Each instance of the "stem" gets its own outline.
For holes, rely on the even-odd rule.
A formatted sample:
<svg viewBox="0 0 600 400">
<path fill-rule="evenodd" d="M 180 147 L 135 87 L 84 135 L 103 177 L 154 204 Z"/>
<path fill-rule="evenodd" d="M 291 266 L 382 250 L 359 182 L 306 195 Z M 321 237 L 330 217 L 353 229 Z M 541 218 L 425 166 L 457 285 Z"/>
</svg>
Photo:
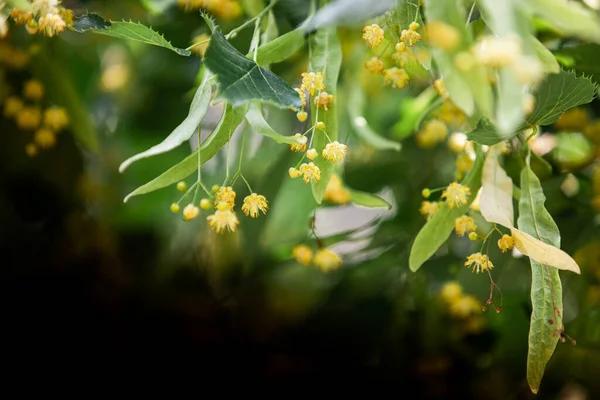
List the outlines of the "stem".
<svg viewBox="0 0 600 400">
<path fill-rule="evenodd" d="M 474 1 L 472 5 L 466 21 L 466 27 L 468 27 L 470 21 L 476 4 L 476 1 Z"/>
<path fill-rule="evenodd" d="M 198 46 L 208 42 L 210 41 L 210 38 L 205 40 L 194 44 L 186 48 L 185 50 L 189 50 L 188 51 Z"/>
<path fill-rule="evenodd" d="M 271 0 L 271 2 L 258 14 L 241 25 L 234 29 L 229 32 L 225 37 L 228 40 L 235 37 L 239 31 L 243 30 L 244 29 L 250 25 L 258 19 L 260 20 L 265 14 L 269 12 L 277 2 L 279 0 Z"/>
<path fill-rule="evenodd" d="M 247 186 L 250 192 L 250 193 L 254 193 L 252 189 L 251 188 L 251 187 L 243 175 L 243 174 L 240 173 L 239 175 L 240 176 Z"/>
</svg>

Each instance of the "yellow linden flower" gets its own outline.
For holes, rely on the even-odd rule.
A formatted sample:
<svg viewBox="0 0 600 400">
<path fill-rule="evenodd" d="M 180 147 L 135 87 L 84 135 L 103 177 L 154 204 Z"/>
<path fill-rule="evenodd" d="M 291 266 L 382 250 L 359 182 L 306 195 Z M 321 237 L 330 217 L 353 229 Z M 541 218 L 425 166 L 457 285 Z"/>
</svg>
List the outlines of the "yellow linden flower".
<svg viewBox="0 0 600 400">
<path fill-rule="evenodd" d="M 479 40 L 475 47 L 474 51 L 476 59 L 483 65 L 491 67 L 500 68 L 511 65 L 518 59 L 521 54 L 521 44 L 518 37 L 503 37 L 501 38 L 489 35 L 486 35 Z"/>
<path fill-rule="evenodd" d="M 472 296 L 464 296 L 459 299 L 452 304 L 450 308 L 450 313 L 453 317 L 461 319 L 466 318 L 474 314 L 481 312 L 482 307 L 476 298 Z"/>
<path fill-rule="evenodd" d="M 23 91 L 24 97 L 31 100 L 38 101 L 42 99 L 44 95 L 44 87 L 41 82 L 33 79 L 24 83 Z"/>
<path fill-rule="evenodd" d="M 417 59 L 413 52 L 409 49 L 406 49 L 404 45 L 404 50 L 398 51 L 392 55 L 392 58 L 397 65 L 402 68 L 406 66 L 407 64 L 412 63 L 417 61 Z M 395 47 L 398 49 L 400 44 L 405 44 L 402 42 Z"/>
<path fill-rule="evenodd" d="M 347 146 L 336 141 L 327 144 L 322 152 L 322 157 L 326 159 L 335 163 L 343 160 L 347 153 Z"/>
<path fill-rule="evenodd" d="M 448 147 L 452 152 L 456 153 L 460 153 L 464 151 L 468 141 L 467 136 L 463 133 L 457 132 L 450 135 L 448 142 Z"/>
<path fill-rule="evenodd" d="M 200 208 L 203 210 L 208 210 L 211 206 L 211 201 L 207 198 L 202 198 L 200 202 Z"/>
<path fill-rule="evenodd" d="M 302 174 L 299 170 L 293 167 L 291 167 L 288 172 L 289 172 L 290 177 L 293 179 L 300 177 Z"/>
<path fill-rule="evenodd" d="M 171 212 L 175 213 L 179 213 L 180 211 L 180 205 L 176 203 L 172 203 L 170 207 Z"/>
<path fill-rule="evenodd" d="M 3 6 L 3 4 L 0 4 L 0 39 L 3 39 L 7 37 L 9 33 L 10 27 L 7 18 L 4 14 L 1 13 L 1 9 Z"/>
<path fill-rule="evenodd" d="M 315 73 L 314 71 L 309 73 L 301 73 L 302 79 L 301 89 L 309 92 L 310 96 L 312 96 L 316 93 L 325 90 L 324 77 L 322 72 Z"/>
<path fill-rule="evenodd" d="M 444 100 L 441 107 L 434 113 L 435 118 L 440 120 L 448 125 L 453 127 L 458 128 L 462 127 L 465 123 L 467 119 L 463 111 L 457 106 L 449 99 Z"/>
<path fill-rule="evenodd" d="M 325 129 L 325 125 L 324 122 L 320 121 L 317 121 L 315 125 L 315 129 L 323 131 Z"/>
<path fill-rule="evenodd" d="M 321 91 L 319 95 L 314 98 L 314 104 L 319 108 L 321 108 L 325 110 L 328 110 L 328 106 L 332 104 L 335 97 L 335 96 L 329 94 L 325 91 Z"/>
<path fill-rule="evenodd" d="M 424 198 L 429 198 L 431 194 L 431 190 L 427 188 L 423 189 L 421 193 Z"/>
<path fill-rule="evenodd" d="M 306 157 L 311 160 L 314 160 L 317 156 L 318 158 L 318 153 L 316 149 L 312 148 L 306 152 Z"/>
<path fill-rule="evenodd" d="M 70 25 L 74 24 L 75 20 L 75 16 L 73 11 L 69 9 L 61 8 L 59 9 L 59 13 L 63 19 L 66 24 L 66 25 Z"/>
<path fill-rule="evenodd" d="M 239 222 L 234 212 L 230 210 L 217 210 L 214 214 L 207 217 L 208 222 L 210 227 L 220 234 L 226 231 L 234 232 L 236 229 Z"/>
<path fill-rule="evenodd" d="M 477 233 L 475 232 L 470 232 L 468 236 L 469 240 L 474 241 L 476 241 L 479 237 Z"/>
<path fill-rule="evenodd" d="M 381 74 L 383 71 L 384 65 L 382 61 L 377 57 L 373 57 L 365 63 L 365 68 L 367 69 L 369 73 L 374 74 Z"/>
<path fill-rule="evenodd" d="M 33 35 L 37 33 L 39 29 L 39 26 L 37 21 L 33 19 L 31 19 L 26 23 L 25 28 L 28 34 Z"/>
<path fill-rule="evenodd" d="M 234 206 L 236 194 L 231 187 L 227 187 L 221 186 L 215 194 L 214 204 L 216 208 L 221 204 L 222 206 L 226 206 L 227 209 L 232 210 Z"/>
<path fill-rule="evenodd" d="M 409 25 L 409 29 L 413 31 L 417 31 L 420 27 L 420 24 L 415 21 L 414 21 Z"/>
<path fill-rule="evenodd" d="M 297 133 L 292 137 L 297 139 L 301 143 L 294 144 L 290 144 L 290 147 L 291 151 L 296 152 L 302 152 L 306 151 L 306 144 L 308 140 L 307 137 L 299 133 Z"/>
<path fill-rule="evenodd" d="M 210 1 L 206 2 L 205 0 L 206 5 L 204 6 L 220 18 L 226 20 L 231 20 L 236 18 L 240 16 L 242 12 L 241 6 L 236 2 L 231 0 Z"/>
<path fill-rule="evenodd" d="M 384 83 L 394 88 L 404 88 L 408 83 L 410 79 L 408 75 L 404 69 L 400 69 L 393 67 L 394 68 L 384 69 Z"/>
<path fill-rule="evenodd" d="M 191 48 L 192 53 L 193 53 L 201 57 L 203 57 L 208 47 L 209 43 L 210 37 L 208 34 L 204 33 L 193 38 L 192 43 L 195 46 Z"/>
<path fill-rule="evenodd" d="M 382 43 L 384 39 L 384 30 L 376 24 L 371 25 L 363 27 L 363 32 L 362 39 L 368 42 L 369 46 L 372 48 L 378 47 Z"/>
<path fill-rule="evenodd" d="M 457 208 L 468 203 L 468 198 L 471 194 L 470 188 L 456 182 L 452 182 L 442 193 L 441 197 L 446 199 L 446 202 L 450 208 Z"/>
<path fill-rule="evenodd" d="M 316 182 L 320 181 L 321 177 L 321 172 L 319 168 L 312 162 L 308 164 L 304 163 L 300 166 L 299 171 L 302 176 L 303 174 L 303 182 L 306 183 L 312 182 Z"/>
<path fill-rule="evenodd" d="M 34 13 L 37 14 L 44 15 L 50 12 L 56 12 L 59 5 L 59 0 L 32 0 L 31 3 Z"/>
<path fill-rule="evenodd" d="M 448 97 L 448 93 L 444 83 L 443 79 L 438 79 L 434 81 L 433 86 L 436 91 L 438 94 L 442 99 L 446 99 Z"/>
<path fill-rule="evenodd" d="M 56 142 L 56 138 L 54 133 L 50 130 L 45 128 L 41 128 L 35 133 L 34 138 L 35 142 L 39 147 L 44 149 L 48 149 L 54 146 Z"/>
<path fill-rule="evenodd" d="M 182 181 L 179 181 L 176 186 L 177 190 L 182 192 L 186 190 L 187 189 L 187 185 L 186 182 Z"/>
<path fill-rule="evenodd" d="M 292 248 L 292 254 L 296 261 L 302 265 L 307 266 L 312 261 L 313 255 L 313 251 L 308 246 L 304 245 L 297 245 Z"/>
<path fill-rule="evenodd" d="M 64 21 L 62 16 L 58 13 L 49 13 L 39 18 L 39 30 L 47 36 L 51 37 L 63 31 L 66 25 L 65 21 Z"/>
<path fill-rule="evenodd" d="M 44 126 L 56 132 L 60 131 L 69 124 L 69 119 L 67 114 L 64 108 L 54 107 L 53 108 L 49 108 L 44 111 L 43 122 Z"/>
<path fill-rule="evenodd" d="M 7 118 L 15 116 L 18 112 L 22 110 L 24 106 L 23 101 L 19 97 L 15 96 L 11 96 L 6 99 L 4 104 L 3 115 Z"/>
<path fill-rule="evenodd" d="M 348 204 L 351 200 L 351 195 L 349 190 L 344 187 L 341 180 L 338 175 L 333 174 L 327 186 L 323 196 L 323 199 L 333 204 Z"/>
<path fill-rule="evenodd" d="M 253 192 L 251 195 L 245 197 L 242 207 L 242 211 L 246 216 L 250 216 L 252 218 L 257 218 L 261 213 L 266 214 L 268 209 L 267 200 L 263 195 L 259 195 Z"/>
<path fill-rule="evenodd" d="M 477 227 L 475 223 L 473 218 L 463 215 L 455 220 L 455 229 L 457 236 L 462 237 L 467 233 L 470 233 L 476 231 Z"/>
<path fill-rule="evenodd" d="M 298 121 L 302 122 L 306 121 L 306 120 L 308 116 L 307 112 L 303 111 L 299 111 L 301 112 L 298 112 L 296 116 L 297 116 Z M 305 105 L 304 103 L 303 106 Z"/>
<path fill-rule="evenodd" d="M 33 18 L 33 13 L 28 11 L 18 9 L 14 7 L 11 11 L 10 16 L 14 21 L 16 25 L 24 25 Z"/>
<path fill-rule="evenodd" d="M 199 214 L 200 211 L 198 207 L 197 207 L 192 204 L 189 204 L 184 208 L 183 213 L 184 221 L 189 221 L 196 218 Z"/>
<path fill-rule="evenodd" d="M 450 281 L 444 284 L 441 289 L 440 294 L 443 301 L 447 303 L 451 304 L 457 301 L 462 298 L 462 289 L 461 285 L 457 282 Z"/>
<path fill-rule="evenodd" d="M 513 248 L 515 243 L 514 239 L 511 235 L 504 234 L 501 239 L 498 240 L 498 246 L 503 253 Z"/>
<path fill-rule="evenodd" d="M 26 154 L 30 157 L 34 157 L 37 155 L 38 151 L 38 150 L 34 143 L 30 143 L 26 145 L 25 150 Z"/>
<path fill-rule="evenodd" d="M 438 143 L 444 140 L 448 133 L 448 127 L 441 121 L 436 119 L 432 119 L 426 123 L 424 127 L 415 135 L 415 139 L 419 147 L 426 148 L 432 148 Z"/>
<path fill-rule="evenodd" d="M 24 130 L 33 130 L 37 129 L 40 124 L 42 117 L 41 111 L 38 107 L 26 106 L 19 111 L 16 116 L 16 122 L 19 129 Z"/>
<path fill-rule="evenodd" d="M 316 252 L 313 261 L 314 265 L 321 269 L 324 272 L 326 272 L 337 269 L 341 266 L 342 262 L 341 258 L 334 252 L 328 249 L 323 249 Z"/>
<path fill-rule="evenodd" d="M 462 154 L 457 158 L 456 162 L 456 166 L 457 170 L 460 174 L 464 173 L 468 171 L 472 168 L 474 162 L 473 161 L 467 154 Z"/>
<path fill-rule="evenodd" d="M 427 221 L 428 220 L 438 211 L 439 207 L 439 202 L 435 202 L 423 201 L 419 210 L 419 213 L 425 217 Z"/>
<path fill-rule="evenodd" d="M 446 52 L 450 52 L 456 48 L 460 43 L 461 39 L 459 30 L 456 28 L 443 22 L 436 20 L 432 20 L 427 22 L 426 30 L 426 34 L 429 41 L 433 46 L 437 47 Z"/>
<path fill-rule="evenodd" d="M 489 259 L 487 255 L 482 255 L 480 252 L 469 255 L 467 258 L 467 261 L 463 264 L 468 268 L 472 268 L 472 272 L 481 273 L 479 272 L 484 272 L 488 270 L 492 270 L 494 267 L 492 263 Z"/>
<path fill-rule="evenodd" d="M 302 107 L 305 107 L 307 103 L 306 94 L 305 90 L 300 88 L 294 88 L 294 89 L 298 94 L 301 100 Z"/>
<path fill-rule="evenodd" d="M 421 40 L 421 35 L 417 32 L 411 29 L 407 30 L 402 30 L 400 38 L 408 47 L 414 47 L 417 43 L 417 42 Z"/>
</svg>

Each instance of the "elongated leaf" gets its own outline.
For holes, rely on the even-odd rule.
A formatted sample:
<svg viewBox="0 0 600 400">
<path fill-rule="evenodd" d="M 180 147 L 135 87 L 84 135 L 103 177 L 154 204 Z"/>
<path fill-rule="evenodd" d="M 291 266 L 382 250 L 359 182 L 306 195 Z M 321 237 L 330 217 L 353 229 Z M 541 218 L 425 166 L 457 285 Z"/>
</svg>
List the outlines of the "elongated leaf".
<svg viewBox="0 0 600 400">
<path fill-rule="evenodd" d="M 538 60 L 542 63 L 543 71 L 546 73 L 556 74 L 560 72 L 560 66 L 556 58 L 552 52 L 542 43 L 533 35 L 529 35 L 529 42 L 533 44 L 533 49 Z"/>
<path fill-rule="evenodd" d="M 540 85 L 535 95 L 536 101 L 534 110 L 527 118 L 528 124 L 532 126 L 537 125 L 548 125 L 556 121 L 564 111 L 582 104 L 588 103 L 592 101 L 595 95 L 596 87 L 589 78 L 583 77 L 577 77 L 574 72 L 568 71 L 562 71 L 558 74 L 550 74 Z"/>
<path fill-rule="evenodd" d="M 321 28 L 313 37 L 310 45 L 309 64 L 309 70 L 313 72 L 322 72 L 324 76 L 326 91 L 334 96 L 337 92 L 337 84 L 342 57 L 341 45 L 335 28 Z M 334 167 L 333 163 L 322 158 L 318 157 L 314 162 L 321 170 L 321 178 L 319 182 L 312 182 L 312 188 L 313 196 L 318 204 L 321 204 L 325 191 L 333 173 Z M 314 105 L 312 115 L 315 124 L 315 117 L 319 114 L 319 120 L 325 122 L 325 131 L 332 141 L 338 141 L 338 134 L 337 98 L 327 111 L 321 110 L 317 111 Z M 321 132 L 315 129 L 313 140 L 313 146 L 320 155 L 328 142 L 327 137 Z"/>
<path fill-rule="evenodd" d="M 251 100 L 258 100 L 270 103 L 280 108 L 287 108 L 300 109 L 301 101 L 298 94 L 286 82 L 270 71 L 258 65 L 247 58 L 230 44 L 219 30 L 214 30 L 205 57 L 205 64 L 217 77 L 220 88 L 220 97 L 226 99 L 235 106 L 240 105 Z"/>
<path fill-rule="evenodd" d="M 110 22 L 105 20 L 97 14 L 90 13 L 76 18 L 76 22 L 71 26 L 76 32 L 83 33 L 89 31 L 93 33 L 101 34 L 123 39 L 127 39 L 136 41 L 169 49 L 182 56 L 188 56 L 192 53 L 190 51 L 172 46 L 162 35 L 148 27 L 139 23 L 122 21 Z"/>
<path fill-rule="evenodd" d="M 515 240 L 515 247 L 525 255 L 537 263 L 553 267 L 559 269 L 571 271 L 580 274 L 580 269 L 574 259 L 566 253 L 558 248 L 543 242 L 515 228 L 511 228 L 511 232 Z"/>
<path fill-rule="evenodd" d="M 531 298 L 533 307 L 530 324 L 528 357 L 527 364 L 527 378 L 532 392 L 537 393 L 544 372 L 545 366 L 553 353 L 558 340 L 556 333 L 556 327 L 562 327 L 562 288 L 558 270 L 531 260 L 532 275 Z M 545 198 L 539 181 L 531 169 L 527 165 L 521 173 L 521 198 L 519 204 L 519 210 L 518 227 L 524 232 L 542 241 L 557 247 L 560 247 L 560 237 L 558 229 L 551 216 L 544 207 Z M 553 320 L 553 324 L 548 323 Z"/>
<path fill-rule="evenodd" d="M 369 0 L 338 0 L 331 3 L 322 8 L 310 19 L 304 23 L 301 27 L 305 32 L 310 32 L 319 28 L 336 26 L 344 24 L 354 24 L 379 15 L 384 13 L 396 5 L 396 0 L 379 0 L 375 1 Z"/>
<path fill-rule="evenodd" d="M 356 204 L 364 207 L 373 208 L 387 208 L 388 210 L 392 208 L 392 205 L 382 198 L 376 195 L 367 192 L 359 191 L 353 189 L 349 189 L 351 196 L 352 202 Z"/>
<path fill-rule="evenodd" d="M 141 186 L 125 197 L 124 202 L 127 202 L 131 197 L 151 192 L 163 188 L 179 181 L 187 177 L 198 169 L 199 164 L 203 164 L 210 159 L 229 141 L 232 134 L 238 125 L 242 122 L 247 110 L 247 106 L 233 107 L 228 104 L 222 117 L 218 125 L 200 147 L 182 161 L 151 181 Z M 199 150 L 201 151 L 199 161 L 198 156 Z"/>
<path fill-rule="evenodd" d="M 257 61 L 257 65 L 266 65 L 280 62 L 285 60 L 301 49 L 305 41 L 303 32 L 297 29 L 280 36 L 273 40 L 263 45 L 258 48 Z M 246 56 L 252 60 L 255 52 L 253 51 Z"/>
<path fill-rule="evenodd" d="M 119 167 L 119 171 L 123 172 L 129 165 L 138 160 L 167 152 L 177 147 L 189 139 L 194 133 L 207 112 L 211 97 L 211 74 L 205 70 L 202 83 L 197 90 L 192 102 L 189 113 L 185 120 L 165 139 L 159 144 L 154 146 L 149 149 L 130 158 L 123 162 Z"/>
<path fill-rule="evenodd" d="M 250 103 L 248 112 L 246 116 L 246 119 L 254 131 L 272 139 L 277 143 L 294 144 L 300 144 L 299 139 L 294 138 L 291 136 L 285 136 L 275 131 L 264 118 L 259 104 L 255 103 Z"/>
<path fill-rule="evenodd" d="M 412 272 L 416 272 L 439 248 L 448 238 L 454 229 L 456 217 L 457 218 L 465 214 L 474 198 L 481 185 L 482 168 L 485 156 L 481 150 L 478 150 L 475 162 L 471 170 L 462 183 L 470 188 L 472 194 L 468 199 L 468 204 L 458 208 L 450 208 L 444 201 L 440 206 L 438 210 L 427 222 L 420 231 L 414 241 L 409 258 L 409 266 Z"/>
<path fill-rule="evenodd" d="M 513 184 L 512 180 L 506 173 L 499 163 L 498 146 L 492 146 L 488 151 L 482 174 L 482 189 L 480 197 L 480 211 L 485 220 L 492 223 L 497 223 L 509 228 L 514 227 L 514 214 L 512 198 L 512 192 Z"/>
<path fill-rule="evenodd" d="M 577 2 L 566 0 L 530 0 L 522 3 L 524 7 L 528 7 L 532 13 L 542 17 L 556 29 L 566 35 L 572 35 L 591 40 L 596 42 L 600 42 L 600 17 L 592 10 L 586 8 L 581 4 Z"/>
</svg>

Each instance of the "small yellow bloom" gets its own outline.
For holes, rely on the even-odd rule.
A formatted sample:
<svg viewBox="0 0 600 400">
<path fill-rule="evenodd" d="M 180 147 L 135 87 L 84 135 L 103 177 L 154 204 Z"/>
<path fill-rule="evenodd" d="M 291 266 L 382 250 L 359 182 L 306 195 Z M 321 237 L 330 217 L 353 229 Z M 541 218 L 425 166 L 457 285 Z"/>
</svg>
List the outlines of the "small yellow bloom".
<svg viewBox="0 0 600 400">
<path fill-rule="evenodd" d="M 409 29 L 407 30 L 402 30 L 400 38 L 408 47 L 414 47 L 417 43 L 417 42 L 421 40 L 421 35 L 417 32 L 415 30 Z"/>
<path fill-rule="evenodd" d="M 323 131 L 324 129 L 325 131 L 325 126 L 324 122 L 320 121 L 318 121 L 315 125 L 315 129 Z"/>
<path fill-rule="evenodd" d="M 457 132 L 450 135 L 448 142 L 448 147 L 452 152 L 456 153 L 460 153 L 464 151 L 468 141 L 467 136 L 463 133 Z"/>
<path fill-rule="evenodd" d="M 34 134 L 34 139 L 37 146 L 44 149 L 48 149 L 54 146 L 56 142 L 56 138 L 54 133 L 50 130 L 45 128 L 41 128 Z"/>
<path fill-rule="evenodd" d="M 467 154 L 462 154 L 457 158 L 456 163 L 456 167 L 458 172 L 462 174 L 468 171 L 472 168 L 474 162 L 473 161 Z"/>
<path fill-rule="evenodd" d="M 384 30 L 376 24 L 371 25 L 363 27 L 363 32 L 362 39 L 368 42 L 369 46 L 372 48 L 378 47 L 383 42 L 384 38 Z"/>
<path fill-rule="evenodd" d="M 473 218 L 463 215 L 455 220 L 455 229 L 457 236 L 462 237 L 467 233 L 475 232 L 477 228 Z"/>
<path fill-rule="evenodd" d="M 202 198 L 200 202 L 200 208 L 203 210 L 208 210 L 211 206 L 211 201 L 207 198 Z"/>
<path fill-rule="evenodd" d="M 384 66 L 383 62 L 377 57 L 373 57 L 365 63 L 365 68 L 367 69 L 369 73 L 374 74 L 380 74 L 383 72 Z"/>
<path fill-rule="evenodd" d="M 216 184 L 211 187 L 211 191 L 216 194 L 220 189 L 221 188 L 220 185 L 219 185 Z"/>
<path fill-rule="evenodd" d="M 320 181 L 321 177 L 321 172 L 319 168 L 312 162 L 308 164 L 304 163 L 300 166 L 299 171 L 302 176 L 303 174 L 303 182 L 306 183 L 312 182 L 316 182 Z"/>
<path fill-rule="evenodd" d="M 15 8 L 14 7 L 11 11 L 10 16 L 15 22 L 15 24 L 19 25 L 23 25 L 25 24 L 33 18 L 33 13 L 28 11 L 22 10 Z"/>
<path fill-rule="evenodd" d="M 39 25 L 37 21 L 33 19 L 31 19 L 26 23 L 25 28 L 28 34 L 33 35 L 37 33 L 38 33 L 39 27 Z"/>
<path fill-rule="evenodd" d="M 292 248 L 292 254 L 296 261 L 302 265 L 307 266 L 312 261 L 313 255 L 313 251 L 308 246 L 304 245 L 297 245 Z"/>
<path fill-rule="evenodd" d="M 210 37 L 208 34 L 204 33 L 193 38 L 192 43 L 195 46 L 191 48 L 192 53 L 193 53 L 201 57 L 204 57 L 204 55 L 208 47 L 209 43 Z"/>
<path fill-rule="evenodd" d="M 501 38 L 489 35 L 486 35 L 479 40 L 475 47 L 475 56 L 479 62 L 483 65 L 491 67 L 500 68 L 511 65 L 518 59 L 521 54 L 521 45 L 518 37 L 503 37 Z"/>
<path fill-rule="evenodd" d="M 298 112 L 296 116 L 297 116 L 298 121 L 302 122 L 306 121 L 306 120 L 308 116 L 307 112 L 303 111 L 299 111 L 301 112 Z"/>
<path fill-rule="evenodd" d="M 189 221 L 196 218 L 199 214 L 200 211 L 198 207 L 197 207 L 192 204 L 187 204 L 183 211 L 184 222 L 185 221 Z"/>
<path fill-rule="evenodd" d="M 420 27 L 420 24 L 415 21 L 411 23 L 410 22 L 409 29 L 413 31 L 417 31 Z"/>
<path fill-rule="evenodd" d="M 436 91 L 438 94 L 442 99 L 446 99 L 448 97 L 448 93 L 444 83 L 443 79 L 438 79 L 434 81 L 433 86 Z"/>
<path fill-rule="evenodd" d="M 302 152 L 306 151 L 306 144 L 308 140 L 307 137 L 299 133 L 297 133 L 292 137 L 298 139 L 298 143 L 294 144 L 290 144 L 290 147 L 291 151 L 296 152 Z"/>
<path fill-rule="evenodd" d="M 417 58 L 411 50 L 406 48 L 402 51 L 398 51 L 392 55 L 392 58 L 397 65 L 401 68 L 405 67 L 410 63 L 417 62 Z M 400 46 L 396 45 L 397 50 Z M 404 44 L 402 41 L 400 44 Z"/>
<path fill-rule="evenodd" d="M 475 232 L 470 232 L 468 236 L 470 241 L 476 241 L 478 238 L 478 234 Z"/>
<path fill-rule="evenodd" d="M 339 162 L 343 160 L 347 153 L 347 146 L 336 141 L 332 142 L 333 143 L 328 143 L 325 147 L 322 152 L 322 157 L 326 159 L 335 163 Z"/>
<path fill-rule="evenodd" d="M 182 181 L 179 181 L 176 186 L 177 190 L 182 192 L 186 190 L 187 189 L 187 185 L 186 182 Z"/>
<path fill-rule="evenodd" d="M 307 99 L 305 90 L 303 89 L 305 88 L 294 88 L 294 89 L 298 94 L 301 100 L 302 107 L 305 107 L 307 103 Z"/>
<path fill-rule="evenodd" d="M 435 202 L 423 201 L 419 210 L 419 213 L 425 217 L 427 221 L 428 220 L 438 211 L 439 207 L 439 202 Z"/>
<path fill-rule="evenodd" d="M 9 33 L 10 27 L 7 18 L 4 14 L 0 14 L 0 39 L 3 39 L 7 37 Z M 1 9 L 2 5 L 0 5 Z"/>
<path fill-rule="evenodd" d="M 333 204 L 348 204 L 351 200 L 351 195 L 349 190 L 344 187 L 341 180 L 338 175 L 333 174 L 328 184 L 324 193 L 323 199 Z"/>
<path fill-rule="evenodd" d="M 46 14 L 39 19 L 39 30 L 47 36 L 51 37 L 63 31 L 66 26 L 65 22 L 60 14 L 52 12 Z"/>
<path fill-rule="evenodd" d="M 416 135 L 415 138 L 419 147 L 426 148 L 430 148 L 434 146 L 445 139 L 448 133 L 448 127 L 441 121 L 437 119 L 430 119 L 425 125 Z"/>
<path fill-rule="evenodd" d="M 314 71 L 309 73 L 301 73 L 302 79 L 301 89 L 309 92 L 310 96 L 312 96 L 316 93 L 321 92 L 319 91 L 325 90 L 324 77 L 322 72 L 315 73 Z"/>
<path fill-rule="evenodd" d="M 494 267 L 492 263 L 489 259 L 487 255 L 482 255 L 480 252 L 469 255 L 467 258 L 467 261 L 463 264 L 468 268 L 472 268 L 472 272 L 481 273 L 479 272 L 484 272 L 488 270 L 492 270 Z"/>
<path fill-rule="evenodd" d="M 457 208 L 468 203 L 468 198 L 471 194 L 470 188 L 456 182 L 452 182 L 442 193 L 441 197 L 446 199 L 446 202 L 450 208 Z"/>
<path fill-rule="evenodd" d="M 34 101 L 38 101 L 42 99 L 44 95 L 44 87 L 41 82 L 33 79 L 25 82 L 23 90 L 24 97 Z"/>
<path fill-rule="evenodd" d="M 175 213 L 179 213 L 181 209 L 180 210 L 180 205 L 176 203 L 172 203 L 170 207 L 171 212 Z"/>
<path fill-rule="evenodd" d="M 22 110 L 24 106 L 23 101 L 19 97 L 15 96 L 11 96 L 6 99 L 4 105 L 3 115 L 7 118 L 15 116 L 18 112 Z"/>
<path fill-rule="evenodd" d="M 452 52 L 460 43 L 461 39 L 459 30 L 456 28 L 443 22 L 436 20 L 432 20 L 427 22 L 426 29 L 427 33 L 426 34 L 429 41 L 433 46 L 437 47 L 446 52 Z"/>
<path fill-rule="evenodd" d="M 482 307 L 476 298 L 472 296 L 464 296 L 456 301 L 451 305 L 449 310 L 451 315 L 456 318 L 463 319 L 482 311 Z"/>
<path fill-rule="evenodd" d="M 429 198 L 431 194 L 431 193 L 430 189 L 426 188 L 424 189 L 423 189 L 421 193 L 424 198 Z"/>
<path fill-rule="evenodd" d="M 440 293 L 441 299 L 447 303 L 451 304 L 459 300 L 462 296 L 462 289 L 461 285 L 457 282 L 446 282 L 442 287 Z"/>
<path fill-rule="evenodd" d="M 318 153 L 316 149 L 312 148 L 313 149 L 309 149 L 306 153 L 306 157 L 311 160 L 314 160 L 317 156 L 318 158 Z"/>
<path fill-rule="evenodd" d="M 207 217 L 208 222 L 210 227 L 215 230 L 219 234 L 227 231 L 234 232 L 236 229 L 239 222 L 234 212 L 230 210 L 217 210 L 214 214 Z"/>
<path fill-rule="evenodd" d="M 39 107 L 26 106 L 21 109 L 16 115 L 16 122 L 19 129 L 24 130 L 34 130 L 38 128 L 40 124 L 42 117 L 41 111 Z"/>
<path fill-rule="evenodd" d="M 73 11 L 70 9 L 66 9 L 61 7 L 59 10 L 59 13 L 62 18 L 67 26 L 74 24 L 75 20 L 75 16 Z"/>
<path fill-rule="evenodd" d="M 318 96 L 317 95 L 314 99 L 314 104 L 319 108 L 321 108 L 328 111 L 328 107 L 333 103 L 335 96 L 329 94 L 325 91 L 321 91 Z"/>
<path fill-rule="evenodd" d="M 69 119 L 67 114 L 64 108 L 54 107 L 46 109 L 44 112 L 43 121 L 44 126 L 56 132 L 60 131 L 69 124 Z"/>
<path fill-rule="evenodd" d="M 251 195 L 245 197 L 242 207 L 242 211 L 246 216 L 250 216 L 252 218 L 257 218 L 261 213 L 266 214 L 268 209 L 267 200 L 263 195 L 259 195 L 253 192 Z"/>
<path fill-rule="evenodd" d="M 226 187 L 222 186 L 215 194 L 214 206 L 219 207 L 219 202 L 227 206 L 229 210 L 233 209 L 235 202 L 236 193 L 233 191 L 232 187 Z"/>
<path fill-rule="evenodd" d="M 384 69 L 384 83 L 394 88 L 404 88 L 408 83 L 410 79 L 408 75 L 404 69 L 400 69 L 393 67 L 394 68 Z"/>
<path fill-rule="evenodd" d="M 323 249 L 316 252 L 313 261 L 314 265 L 321 269 L 324 272 L 326 272 L 337 269 L 341 266 L 342 262 L 341 258 L 334 252 L 328 249 Z"/>
<path fill-rule="evenodd" d="M 292 179 L 300 177 L 302 174 L 298 169 L 291 167 L 288 172 L 289 172 L 289 174 Z"/>
<path fill-rule="evenodd" d="M 498 246 L 503 253 L 513 248 L 515 243 L 514 239 L 511 235 L 504 234 L 501 239 L 498 240 Z"/>
<path fill-rule="evenodd" d="M 26 145 L 25 150 L 26 154 L 30 157 L 34 157 L 37 155 L 38 151 L 37 146 L 36 147 L 34 143 L 30 143 Z"/>
</svg>

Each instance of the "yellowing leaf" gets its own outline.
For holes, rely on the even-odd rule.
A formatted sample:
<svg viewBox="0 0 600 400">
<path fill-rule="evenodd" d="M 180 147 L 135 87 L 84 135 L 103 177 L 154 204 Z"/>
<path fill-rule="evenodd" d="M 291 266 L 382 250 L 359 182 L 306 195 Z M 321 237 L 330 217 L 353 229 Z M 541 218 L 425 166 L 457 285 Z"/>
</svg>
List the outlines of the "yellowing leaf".
<svg viewBox="0 0 600 400">
<path fill-rule="evenodd" d="M 541 264 L 552 266 L 558 269 L 567 270 L 580 274 L 580 269 L 575 260 L 563 251 L 551 245 L 545 243 L 515 228 L 510 229 L 515 241 L 515 247 L 522 253 Z"/>
<path fill-rule="evenodd" d="M 482 215 L 486 221 L 499 224 L 509 228 L 514 227 L 514 214 L 512 198 L 513 183 L 511 179 L 500 165 L 498 161 L 498 146 L 492 146 L 489 150 L 483 167 L 482 176 L 482 190 L 480 200 L 480 210 Z"/>
</svg>

